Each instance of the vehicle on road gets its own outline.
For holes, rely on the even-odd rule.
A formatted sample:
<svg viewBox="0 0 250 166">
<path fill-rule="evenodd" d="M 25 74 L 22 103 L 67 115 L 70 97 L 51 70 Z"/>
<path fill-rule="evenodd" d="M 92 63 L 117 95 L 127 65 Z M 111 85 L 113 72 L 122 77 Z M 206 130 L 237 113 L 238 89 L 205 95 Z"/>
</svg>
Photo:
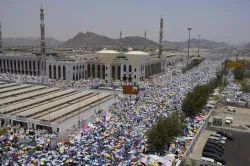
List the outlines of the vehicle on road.
<svg viewBox="0 0 250 166">
<path fill-rule="evenodd" d="M 204 157 L 202 157 L 201 160 L 202 161 L 208 162 L 215 163 L 215 160 L 210 158 Z"/>
<path fill-rule="evenodd" d="M 234 139 L 233 135 L 229 133 L 222 131 L 217 131 L 217 134 L 219 134 L 225 137 L 227 137 L 228 140 L 233 141 Z"/>
<path fill-rule="evenodd" d="M 205 157 L 210 158 L 216 160 L 220 158 L 217 154 L 207 152 L 203 152 L 202 155 L 202 157 Z"/>
<path fill-rule="evenodd" d="M 220 142 L 209 139 L 208 138 L 207 143 L 208 143 L 212 144 L 224 149 L 225 148 L 225 144 L 221 143 Z"/>
<path fill-rule="evenodd" d="M 216 161 L 222 164 L 222 165 L 226 165 L 226 160 L 224 160 L 224 159 L 220 157 L 220 159 L 219 157 Z"/>
<path fill-rule="evenodd" d="M 223 153 L 224 149 L 212 144 L 208 143 L 206 143 L 204 147 L 212 148 L 218 151 L 219 152 Z"/>
<path fill-rule="evenodd" d="M 218 139 L 226 141 L 227 139 L 227 137 L 225 137 L 219 134 L 212 134 L 209 136 L 220 138 Z"/>
<path fill-rule="evenodd" d="M 208 147 L 204 147 L 203 150 L 203 152 L 207 152 L 216 154 L 220 156 L 220 158 L 223 154 L 224 153 L 220 152 L 213 148 Z"/>
<path fill-rule="evenodd" d="M 222 144 L 226 144 L 226 141 L 224 140 L 222 140 L 218 137 L 216 137 L 210 136 L 209 139 L 212 140 L 222 143 Z"/>
<path fill-rule="evenodd" d="M 226 106 L 224 110 L 231 112 L 236 112 L 236 108 L 234 107 Z"/>
</svg>

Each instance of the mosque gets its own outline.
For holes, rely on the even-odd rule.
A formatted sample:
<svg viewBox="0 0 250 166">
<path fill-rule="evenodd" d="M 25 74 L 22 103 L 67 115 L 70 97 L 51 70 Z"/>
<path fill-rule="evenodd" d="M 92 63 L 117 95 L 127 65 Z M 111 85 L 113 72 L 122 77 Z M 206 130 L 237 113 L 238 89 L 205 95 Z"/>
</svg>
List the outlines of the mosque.
<svg viewBox="0 0 250 166">
<path fill-rule="evenodd" d="M 41 5 L 40 14 L 40 31 L 41 33 L 40 54 L 36 55 L 31 53 L 8 53 L 3 51 L 2 41 L 1 24 L 0 27 L 0 49 L 3 52 L 0 56 L 0 73 L 6 73 L 36 76 L 44 76 L 50 79 L 65 80 L 70 81 L 72 80 L 77 81 L 82 79 L 99 78 L 105 80 L 106 85 L 110 85 L 113 80 L 120 80 L 130 82 L 136 84 L 143 80 L 148 79 L 153 75 L 160 73 L 165 70 L 166 66 L 175 62 L 177 58 L 169 57 L 163 54 L 163 19 L 161 16 L 160 22 L 159 49 L 157 55 L 153 55 L 146 52 L 138 51 L 134 51 L 130 47 L 126 53 L 114 50 L 110 50 L 104 49 L 93 54 L 85 54 L 75 55 L 69 54 L 58 56 L 50 56 L 46 53 L 45 38 L 44 10 Z"/>
</svg>

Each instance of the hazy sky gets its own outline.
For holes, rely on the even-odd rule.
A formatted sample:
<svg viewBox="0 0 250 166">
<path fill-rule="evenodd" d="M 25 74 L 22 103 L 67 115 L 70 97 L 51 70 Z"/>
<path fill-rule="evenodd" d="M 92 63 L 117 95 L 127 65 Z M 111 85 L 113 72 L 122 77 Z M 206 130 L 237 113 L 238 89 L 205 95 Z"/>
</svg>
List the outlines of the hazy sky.
<svg viewBox="0 0 250 166">
<path fill-rule="evenodd" d="M 183 41 L 188 39 L 188 32 L 187 27 L 192 27 L 191 37 L 196 39 L 198 34 L 201 34 L 201 38 L 204 38 L 216 41 L 223 41 L 231 43 L 250 41 L 250 0 L 41 0 L 0 0 L 0 21 L 2 24 L 3 37 L 21 37 L 40 36 L 40 19 L 39 17 L 41 1 L 45 11 L 45 33 L 47 37 L 53 37 L 59 40 L 67 40 L 74 37 L 79 32 L 84 32 L 91 31 L 95 33 L 113 38 L 119 38 L 119 31 L 123 30 L 123 37 L 128 36 L 144 36 L 144 31 L 147 30 L 147 38 L 158 41 L 159 31 L 159 22 L 161 14 L 163 14 L 164 20 L 164 40 L 173 41 Z"/>
</svg>

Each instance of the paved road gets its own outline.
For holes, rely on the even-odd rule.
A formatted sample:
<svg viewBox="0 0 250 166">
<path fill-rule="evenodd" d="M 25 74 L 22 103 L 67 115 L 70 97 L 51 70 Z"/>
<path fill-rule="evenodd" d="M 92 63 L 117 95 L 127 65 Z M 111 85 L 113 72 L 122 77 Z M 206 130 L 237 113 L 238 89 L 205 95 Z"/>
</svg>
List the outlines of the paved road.
<svg viewBox="0 0 250 166">
<path fill-rule="evenodd" d="M 196 143 L 192 153 L 188 156 L 191 158 L 196 160 L 200 160 L 202 156 L 202 152 L 207 140 L 211 133 L 213 133 L 213 131 L 205 130 L 204 133 L 201 134 L 200 138 L 199 138 L 197 143 Z"/>
<path fill-rule="evenodd" d="M 250 160 L 250 146 L 249 142 L 250 138 L 250 134 L 246 133 L 236 132 L 230 131 L 230 132 L 235 138 L 235 140 L 233 141 L 228 141 L 225 149 L 224 154 L 222 157 L 226 160 L 228 165 L 231 163 L 232 166 L 249 166 Z"/>
</svg>

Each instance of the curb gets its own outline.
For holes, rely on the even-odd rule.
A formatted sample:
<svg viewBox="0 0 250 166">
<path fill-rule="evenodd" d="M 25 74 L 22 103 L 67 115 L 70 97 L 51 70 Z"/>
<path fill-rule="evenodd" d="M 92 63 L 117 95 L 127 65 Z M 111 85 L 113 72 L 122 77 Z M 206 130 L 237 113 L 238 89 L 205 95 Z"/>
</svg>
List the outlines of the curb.
<svg viewBox="0 0 250 166">
<path fill-rule="evenodd" d="M 244 133 L 246 133 L 250 134 L 250 131 L 246 131 L 239 129 L 225 128 L 216 126 L 212 126 L 212 127 L 210 125 L 210 129 L 214 129 L 212 128 L 216 129 L 219 129 L 232 131 Z"/>
</svg>

